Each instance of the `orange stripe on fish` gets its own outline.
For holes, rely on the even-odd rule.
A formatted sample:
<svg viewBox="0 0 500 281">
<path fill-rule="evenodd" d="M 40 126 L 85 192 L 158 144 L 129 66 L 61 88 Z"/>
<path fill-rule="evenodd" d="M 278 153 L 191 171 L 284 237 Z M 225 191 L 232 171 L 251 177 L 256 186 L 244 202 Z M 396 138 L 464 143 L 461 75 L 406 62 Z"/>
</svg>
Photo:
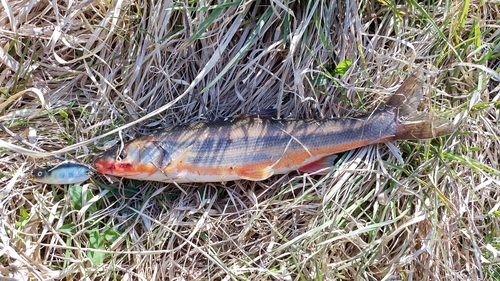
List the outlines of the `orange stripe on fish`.
<svg viewBox="0 0 500 281">
<path fill-rule="evenodd" d="M 314 172 L 332 165 L 336 153 L 371 144 L 401 139 L 424 139 L 450 134 L 454 127 L 445 119 L 429 114 L 416 111 L 422 95 L 421 68 L 408 78 L 385 105 L 380 106 L 371 114 L 356 118 L 312 120 L 275 120 L 258 116 L 242 116 L 224 121 L 196 122 L 186 125 L 169 127 L 158 133 L 137 139 L 124 145 L 122 149 L 118 147 L 112 148 L 94 161 L 97 171 L 106 174 L 134 179 L 173 182 L 213 182 L 243 179 L 256 181 L 265 179 L 274 174 L 282 174 L 297 170 L 308 172 Z"/>
</svg>

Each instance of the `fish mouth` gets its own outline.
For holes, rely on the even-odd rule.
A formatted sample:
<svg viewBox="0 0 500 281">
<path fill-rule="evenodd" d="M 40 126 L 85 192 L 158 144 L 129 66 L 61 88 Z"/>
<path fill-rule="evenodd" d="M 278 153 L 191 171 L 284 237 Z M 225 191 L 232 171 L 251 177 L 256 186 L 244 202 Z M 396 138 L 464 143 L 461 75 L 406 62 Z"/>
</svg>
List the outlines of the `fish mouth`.
<svg viewBox="0 0 500 281">
<path fill-rule="evenodd" d="M 107 174 L 112 174 L 115 169 L 115 165 L 113 162 L 105 160 L 106 159 L 101 158 L 97 158 L 94 162 L 93 165 L 97 171 L 97 172 Z"/>
<path fill-rule="evenodd" d="M 137 174 L 133 164 L 128 162 L 118 162 L 101 157 L 99 157 L 94 161 L 93 166 L 95 167 L 96 171 L 100 173 L 105 174 L 123 177 L 124 176 L 133 176 Z"/>
</svg>

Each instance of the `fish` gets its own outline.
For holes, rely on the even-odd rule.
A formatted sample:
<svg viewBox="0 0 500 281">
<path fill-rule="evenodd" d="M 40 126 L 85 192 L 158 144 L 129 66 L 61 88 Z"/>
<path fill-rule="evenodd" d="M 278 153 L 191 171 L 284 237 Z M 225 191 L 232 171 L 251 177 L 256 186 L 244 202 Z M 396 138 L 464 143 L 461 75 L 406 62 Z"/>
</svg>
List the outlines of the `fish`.
<svg viewBox="0 0 500 281">
<path fill-rule="evenodd" d="M 399 140 L 428 139 L 451 134 L 454 130 L 453 124 L 446 119 L 427 112 L 417 111 L 423 94 L 421 66 L 401 85 L 385 104 L 380 105 L 371 113 L 355 118 L 329 118 L 318 120 L 284 119 L 275 119 L 264 116 L 246 116 L 213 121 L 199 121 L 184 125 L 172 126 L 153 134 L 141 137 L 124 144 L 111 148 L 95 159 L 94 166 L 99 173 L 120 177 L 140 180 L 183 183 L 190 182 L 223 182 L 239 180 L 261 181 L 278 174 L 284 174 L 294 171 L 313 173 L 332 166 L 338 153 L 369 145 Z"/>
<path fill-rule="evenodd" d="M 92 173 L 89 167 L 85 165 L 76 163 L 63 163 L 58 165 L 45 168 L 46 169 L 35 170 L 31 172 L 30 179 L 37 182 L 49 184 L 71 184 L 80 183 L 85 181 L 90 178 Z"/>
</svg>

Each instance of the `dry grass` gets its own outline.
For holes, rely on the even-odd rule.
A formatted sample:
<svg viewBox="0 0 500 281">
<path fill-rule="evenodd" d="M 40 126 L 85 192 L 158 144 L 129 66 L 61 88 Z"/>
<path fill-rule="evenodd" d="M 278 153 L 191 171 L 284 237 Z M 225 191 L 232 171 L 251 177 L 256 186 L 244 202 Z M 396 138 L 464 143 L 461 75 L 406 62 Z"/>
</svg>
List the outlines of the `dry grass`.
<svg viewBox="0 0 500 281">
<path fill-rule="evenodd" d="M 372 146 L 342 154 L 343 159 L 328 178 L 295 174 L 276 176 L 264 182 L 241 181 L 224 184 L 184 184 L 179 188 L 172 184 L 130 181 L 112 182 L 100 175 L 80 186 L 50 186 L 26 181 L 25 172 L 58 161 L 41 152 L 32 152 L 30 157 L 15 147 L 1 149 L 0 258 L 0 280 L 354 280 L 500 280 L 500 243 L 499 96 L 500 7 L 496 1 L 410 1 L 403 5 L 387 1 L 244 1 L 240 2 L 168 1 L 77 1 L 11 0 L 0 2 L 0 122 L 40 148 L 88 163 L 106 147 L 170 125 L 228 116 L 273 107 L 278 109 L 281 116 L 304 118 L 351 116 L 371 109 L 389 96 L 417 65 L 425 65 L 427 98 L 423 105 L 455 120 L 457 131 L 451 136 L 429 141 L 398 142 L 405 163 L 400 163 L 385 145 Z M 334 72 L 336 65 L 351 59 L 352 65 L 343 76 Z M 3 132 L 2 140 L 21 146 Z"/>
</svg>

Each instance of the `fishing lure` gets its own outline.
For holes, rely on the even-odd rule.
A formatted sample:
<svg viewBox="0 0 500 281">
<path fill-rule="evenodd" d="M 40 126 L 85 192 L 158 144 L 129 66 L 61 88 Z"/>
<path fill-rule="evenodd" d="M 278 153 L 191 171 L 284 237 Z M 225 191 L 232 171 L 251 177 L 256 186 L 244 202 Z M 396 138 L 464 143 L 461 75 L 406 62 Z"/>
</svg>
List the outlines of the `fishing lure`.
<svg viewBox="0 0 500 281">
<path fill-rule="evenodd" d="M 172 182 L 222 182 L 241 179 L 256 181 L 264 180 L 274 174 L 284 174 L 291 171 L 316 172 L 332 165 L 337 153 L 372 144 L 387 142 L 400 139 L 423 139 L 432 138 L 453 133 L 454 127 L 447 120 L 429 113 L 416 111 L 422 96 L 421 68 L 419 68 L 392 96 L 385 105 L 380 106 L 370 114 L 357 118 L 310 120 L 278 120 L 256 116 L 209 122 L 195 122 L 188 125 L 174 126 L 157 133 L 137 139 L 125 144 L 123 148 L 118 146 L 109 150 L 95 160 L 94 164 L 98 172 L 111 175 L 133 179 Z"/>
<path fill-rule="evenodd" d="M 84 165 L 75 163 L 63 163 L 58 165 L 39 170 L 36 170 L 32 172 L 30 177 L 33 181 L 50 184 L 73 184 L 82 182 L 90 178 L 91 174 L 90 168 Z"/>
</svg>

